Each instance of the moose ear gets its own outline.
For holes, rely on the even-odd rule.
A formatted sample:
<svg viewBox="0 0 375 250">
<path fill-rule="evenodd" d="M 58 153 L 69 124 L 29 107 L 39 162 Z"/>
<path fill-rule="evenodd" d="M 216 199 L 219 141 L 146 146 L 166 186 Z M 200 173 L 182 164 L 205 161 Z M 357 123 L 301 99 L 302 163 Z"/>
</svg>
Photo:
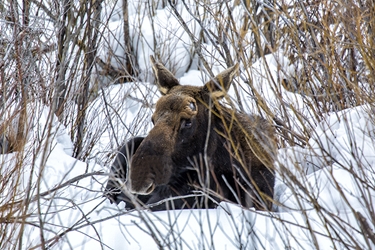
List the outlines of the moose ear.
<svg viewBox="0 0 375 250">
<path fill-rule="evenodd" d="M 207 82 L 204 87 L 204 90 L 210 92 L 212 97 L 221 98 L 225 95 L 227 91 L 228 91 L 234 77 L 237 73 L 239 69 L 239 63 L 238 63 L 233 66 L 225 70 L 220 73 L 214 78 Z"/>
<path fill-rule="evenodd" d="M 155 59 L 151 54 L 150 59 L 155 77 L 155 81 L 161 94 L 163 95 L 167 94 L 170 89 L 175 86 L 179 85 L 179 81 L 175 78 L 173 74 L 160 63 L 155 61 Z"/>
</svg>

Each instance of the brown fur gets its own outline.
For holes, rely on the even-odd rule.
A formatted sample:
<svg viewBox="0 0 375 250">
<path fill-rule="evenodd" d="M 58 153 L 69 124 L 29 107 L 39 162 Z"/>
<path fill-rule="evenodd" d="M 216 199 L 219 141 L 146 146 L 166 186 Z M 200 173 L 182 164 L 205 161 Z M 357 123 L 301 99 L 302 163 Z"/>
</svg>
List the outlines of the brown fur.
<svg viewBox="0 0 375 250">
<path fill-rule="evenodd" d="M 191 194 L 195 191 L 200 191 L 206 194 L 205 198 L 182 198 L 174 203 L 175 208 L 192 207 L 215 207 L 213 200 L 228 200 L 249 207 L 253 206 L 259 209 L 270 209 L 272 205 L 274 178 L 273 162 L 275 158 L 276 147 L 273 128 L 266 120 L 256 116 L 250 116 L 222 106 L 219 102 L 229 87 L 238 69 L 238 65 L 228 69 L 201 87 L 179 85 L 178 80 L 161 64 L 151 58 L 157 83 L 163 96 L 158 100 L 152 119 L 154 126 L 147 136 L 137 146 L 133 155 L 129 155 L 130 161 L 127 185 L 131 192 L 140 195 L 142 202 L 149 204 L 171 197 Z M 166 206 L 157 206 L 155 210 L 166 209 Z M 207 200 L 207 194 L 212 198 Z"/>
</svg>

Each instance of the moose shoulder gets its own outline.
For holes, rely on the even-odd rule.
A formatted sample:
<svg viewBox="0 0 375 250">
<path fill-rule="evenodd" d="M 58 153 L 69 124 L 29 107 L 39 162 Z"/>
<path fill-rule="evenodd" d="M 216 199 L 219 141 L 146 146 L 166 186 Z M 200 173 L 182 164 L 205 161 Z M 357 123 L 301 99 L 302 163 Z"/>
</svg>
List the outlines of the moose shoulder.
<svg viewBox="0 0 375 250">
<path fill-rule="evenodd" d="M 276 153 L 275 134 L 271 125 L 264 119 L 258 116 L 244 114 L 223 106 L 218 101 L 224 96 L 239 68 L 238 64 L 224 71 L 201 87 L 180 85 L 178 80 L 162 64 L 157 62 L 151 57 L 152 66 L 158 87 L 163 96 L 157 102 L 152 118 L 154 126 L 145 138 L 134 138 L 125 145 L 117 157 L 112 169 L 115 177 L 125 179 L 126 189 L 130 193 L 135 194 L 140 204 L 149 205 L 152 210 L 162 210 L 172 208 L 188 208 L 215 207 L 218 202 L 224 200 L 259 209 L 270 209 L 272 205 L 273 191 L 275 179 L 273 165 Z M 134 207 L 131 203 L 128 195 L 124 194 L 115 183 L 116 178 L 110 178 L 106 188 L 107 196 L 113 201 L 119 202 L 125 199 L 129 208 Z M 167 198 L 167 202 L 159 202 Z"/>
</svg>

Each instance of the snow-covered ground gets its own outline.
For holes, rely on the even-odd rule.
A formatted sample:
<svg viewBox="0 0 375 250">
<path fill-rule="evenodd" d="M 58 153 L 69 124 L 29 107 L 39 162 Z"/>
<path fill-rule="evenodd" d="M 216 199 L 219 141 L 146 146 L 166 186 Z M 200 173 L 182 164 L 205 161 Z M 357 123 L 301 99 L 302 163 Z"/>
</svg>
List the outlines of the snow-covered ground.
<svg viewBox="0 0 375 250">
<path fill-rule="evenodd" d="M 28 249 L 39 245 L 43 240 L 54 249 L 263 249 L 339 249 L 347 248 L 370 249 L 375 245 L 363 231 L 373 232 L 374 216 L 371 212 L 375 209 L 372 201 L 375 197 L 375 138 L 374 107 L 365 105 L 325 115 L 321 121 L 316 121 L 309 107 L 309 98 L 287 91 L 270 79 L 278 79 L 281 75 L 287 77 L 295 71 L 287 59 L 280 53 L 266 56 L 255 63 L 248 70 L 241 65 L 242 76 L 236 78 L 235 83 L 238 87 L 245 112 L 257 112 L 248 84 L 243 80 L 251 73 L 255 88 L 266 101 L 271 110 L 279 117 L 288 116 L 291 128 L 300 131 L 309 127 L 311 136 L 306 146 L 279 148 L 279 157 L 276 164 L 278 172 L 275 194 L 275 212 L 260 212 L 250 209 L 245 209 L 229 203 L 221 203 L 217 209 L 205 210 L 178 210 L 157 212 L 141 211 L 126 211 L 123 203 L 118 206 L 111 204 L 102 196 L 110 166 L 109 153 L 113 153 L 126 139 L 136 135 L 144 135 L 151 128 L 150 117 L 159 94 L 155 86 L 147 82 L 131 83 L 110 86 L 104 89 L 88 109 L 88 134 L 85 142 L 93 146 L 86 163 L 71 157 L 72 143 L 66 130 L 50 112 L 50 108 L 40 105 L 36 108 L 38 116 L 34 118 L 25 152 L 24 168 L 1 194 L 1 202 L 24 200 L 24 192 L 30 191 L 31 200 L 25 213 L 34 215 L 27 218 L 23 234 L 22 249 Z M 190 59 L 189 47 L 193 45 L 175 18 L 165 8 L 156 12 L 154 35 L 150 29 L 151 21 L 145 18 L 142 25 L 142 32 L 137 35 L 142 37 L 138 50 L 140 66 L 146 78 L 150 78 L 149 55 L 153 53 L 145 44 L 153 42 L 153 35 L 157 36 L 160 44 L 168 48 L 158 48 L 166 53 L 160 56 L 168 59 L 167 66 L 176 69 L 175 73 L 182 84 L 202 85 L 208 77 L 194 67 L 184 74 Z M 17 162 L 20 153 L 0 155 L 1 168 L 0 175 L 4 176 Z M 116 24 L 117 20 L 112 20 L 109 26 L 119 41 L 123 40 Z M 17 235 L 7 231 L 11 243 L 17 239 Z M 201 30 L 190 21 L 191 29 L 197 33 Z M 212 69 L 216 74 L 223 68 L 216 64 Z M 46 137 L 47 124 L 52 124 L 50 134 Z M 207 44 L 207 58 L 214 52 Z M 235 100 L 236 93 L 231 89 L 228 94 Z M 183 17 L 188 20 L 190 16 L 181 8 Z M 18 187 L 17 193 L 11 195 L 14 186 Z M 370 228 L 364 230 L 366 219 Z M 38 150 L 46 147 L 48 152 Z M 115 53 L 123 54 L 120 48 Z M 135 22 L 140 18 L 129 18 Z M 16 231 L 22 229 L 15 224 Z M 305 120 L 297 119 L 297 114 Z M 103 47 L 102 55 L 107 54 Z"/>
<path fill-rule="evenodd" d="M 371 115 L 374 111 L 366 105 L 327 115 L 325 120 L 319 123 L 306 147 L 287 147 L 279 150 L 279 165 L 281 170 L 292 172 L 293 180 L 286 175 L 278 178 L 275 193 L 276 202 L 280 202 L 276 208 L 276 212 L 259 212 L 243 209 L 235 205 L 223 203 L 217 209 L 207 210 L 180 210 L 158 212 L 138 211 L 126 212 L 122 203 L 118 206 L 112 205 L 102 197 L 103 186 L 108 176 L 98 174 L 83 178 L 40 199 L 40 203 L 32 202 L 29 206 L 29 211 L 38 214 L 39 208 L 46 223 L 42 225 L 46 239 L 56 239 L 58 242 L 53 249 L 96 249 L 100 247 L 118 249 L 154 249 L 158 247 L 176 249 L 237 249 L 241 248 L 260 249 L 316 249 L 318 245 L 324 249 L 337 247 L 342 248 L 354 242 L 363 249 L 367 248 L 366 240 L 357 221 L 357 211 L 371 222 L 368 206 L 373 207 L 373 204 L 365 204 L 374 198 L 374 174 L 373 167 L 375 163 L 374 128 Z M 55 119 L 52 129 L 51 148 L 44 169 L 40 169 L 41 156 L 22 173 L 24 179 L 22 184 L 26 190 L 28 182 L 32 177 L 32 185 L 41 184 L 41 192 L 49 190 L 68 181 L 97 171 L 108 172 L 109 165 L 96 164 L 93 160 L 87 163 L 76 160 L 70 156 L 71 143 L 68 134 Z M 123 99 L 123 93 L 131 93 L 134 97 L 145 92 L 145 88 L 154 89 L 145 83 L 135 90 L 130 84 L 118 85 L 108 88 L 105 92 L 106 102 L 115 105 L 121 101 L 126 115 L 122 116 L 124 125 L 131 126 L 135 118 L 142 108 L 142 103 L 134 102 L 134 98 Z M 24 248 L 40 244 L 39 228 L 27 224 L 24 235 Z M 99 120 L 107 118 L 96 113 L 104 104 L 103 98 L 99 97 L 92 106 L 90 115 Z M 106 151 L 109 131 L 104 131 L 94 152 Z M 43 128 L 48 119 L 49 108 L 45 107 L 35 129 Z M 15 154 L 1 155 L 1 161 L 9 161 Z M 151 103 L 158 98 L 151 94 L 149 98 Z M 144 119 L 149 121 L 150 112 L 144 115 Z M 196 78 L 200 77 L 200 72 L 192 72 Z M 119 128 L 123 125 L 114 120 Z M 37 218 L 29 223 L 38 223 Z M 27 146 L 33 148 L 32 141 Z M 64 234 L 61 238 L 55 234 Z M 38 134 L 38 129 L 32 135 Z M 329 228 L 326 221 L 330 221 Z"/>
</svg>

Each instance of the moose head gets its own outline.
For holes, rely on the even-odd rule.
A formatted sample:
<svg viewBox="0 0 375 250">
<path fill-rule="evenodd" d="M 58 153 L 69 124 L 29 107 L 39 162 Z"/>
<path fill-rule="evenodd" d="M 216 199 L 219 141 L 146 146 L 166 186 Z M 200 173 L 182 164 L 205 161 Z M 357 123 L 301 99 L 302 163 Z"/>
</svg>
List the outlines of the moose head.
<svg viewBox="0 0 375 250">
<path fill-rule="evenodd" d="M 203 152 L 205 142 L 209 125 L 210 108 L 209 107 L 210 99 L 223 97 L 229 88 L 231 83 L 239 68 L 238 64 L 224 71 L 209 81 L 203 87 L 189 86 L 182 86 L 172 73 L 159 63 L 151 56 L 150 57 L 157 85 L 162 95 L 162 97 L 157 101 L 155 111 L 152 116 L 152 122 L 154 126 L 139 147 L 132 158 L 129 170 L 128 186 L 131 192 L 139 194 L 150 194 L 158 185 L 166 185 L 171 181 L 171 177 L 182 168 L 189 165 L 189 160 Z"/>
</svg>

